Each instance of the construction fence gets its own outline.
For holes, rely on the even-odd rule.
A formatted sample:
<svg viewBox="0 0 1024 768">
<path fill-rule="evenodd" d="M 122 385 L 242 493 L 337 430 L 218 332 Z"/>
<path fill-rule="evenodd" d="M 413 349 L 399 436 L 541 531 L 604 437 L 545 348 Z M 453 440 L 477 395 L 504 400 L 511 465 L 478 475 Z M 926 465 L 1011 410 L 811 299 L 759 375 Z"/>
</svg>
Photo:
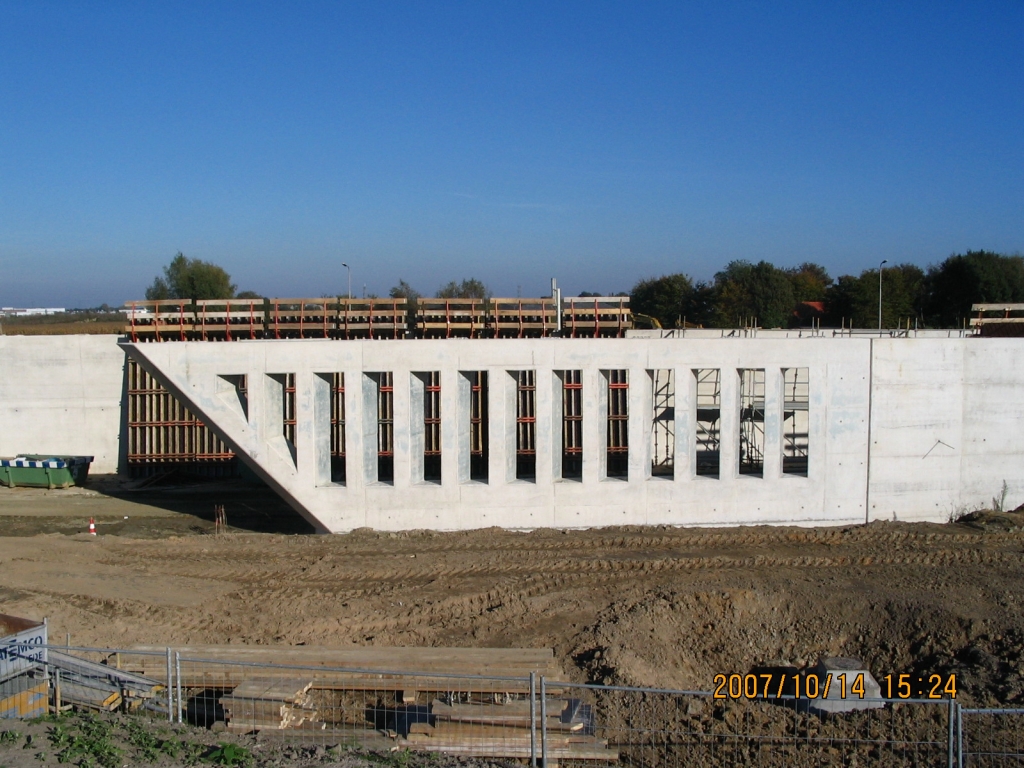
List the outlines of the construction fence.
<svg viewBox="0 0 1024 768">
<path fill-rule="evenodd" d="M 816 709 L 812 700 L 789 697 L 717 699 L 712 692 L 571 683 L 543 673 L 551 652 L 538 651 L 535 658 L 511 651 L 479 649 L 502 672 L 533 667 L 526 675 L 439 672 L 452 661 L 445 649 L 419 649 L 419 663 L 435 668 L 419 672 L 408 671 L 397 647 L 395 670 L 325 664 L 270 664 L 245 661 L 247 647 L 238 647 L 238 659 L 204 658 L 178 650 L 99 649 L 49 645 L 44 655 L 33 649 L 35 668 L 26 674 L 47 686 L 50 710 L 117 711 L 307 746 L 338 747 L 374 752 L 408 751 L 527 762 L 532 766 L 731 766 L 854 765 L 979 767 L 1024 765 L 1024 709 L 979 709 L 962 707 L 953 699 L 864 700 L 877 708 L 835 713 Z M 472 649 L 463 649 L 471 656 L 464 667 L 476 671 L 481 666 Z"/>
</svg>

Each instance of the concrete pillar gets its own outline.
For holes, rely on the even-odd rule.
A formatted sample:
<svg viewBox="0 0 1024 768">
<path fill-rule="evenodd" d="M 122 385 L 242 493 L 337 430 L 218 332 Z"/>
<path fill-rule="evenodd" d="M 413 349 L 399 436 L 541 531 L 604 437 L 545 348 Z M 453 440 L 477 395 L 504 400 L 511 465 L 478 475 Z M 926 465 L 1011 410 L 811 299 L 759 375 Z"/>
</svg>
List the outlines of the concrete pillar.
<svg viewBox="0 0 1024 768">
<path fill-rule="evenodd" d="M 442 477 L 448 474 L 445 458 L 456 483 L 463 484 L 471 481 L 471 431 L 472 387 L 471 372 L 461 371 L 451 371 L 451 379 L 447 386 L 442 382 L 442 440 L 451 446 L 451 451 L 444 447 L 442 455 Z M 444 381 L 449 372 L 445 371 L 442 375 Z"/>
<path fill-rule="evenodd" d="M 423 416 L 422 407 L 418 415 L 412 412 L 410 397 L 410 384 L 411 372 L 407 369 L 395 369 L 393 373 L 394 439 L 394 488 L 408 488 L 413 481 L 410 450 L 411 432 L 411 420 L 416 417 L 421 423 Z"/>
<path fill-rule="evenodd" d="M 459 393 L 459 385 L 462 377 L 456 367 L 441 369 L 441 485 L 459 485 L 459 436 L 460 424 L 469 424 L 469 410 L 462 411 Z"/>
<path fill-rule="evenodd" d="M 606 375 L 600 368 L 589 367 L 582 370 L 581 376 L 582 386 L 582 408 L 583 424 L 582 429 L 583 459 L 582 473 L 584 485 L 595 486 L 606 478 L 607 412 L 607 400 L 608 392 Z"/>
<path fill-rule="evenodd" d="M 313 480 L 316 487 L 331 485 L 331 373 L 314 373 L 309 376 L 310 392 L 312 403 L 312 419 L 300 421 L 300 425 L 307 422 L 310 426 L 308 439 L 305 430 L 297 431 L 302 436 L 298 448 L 300 456 L 313 456 Z M 304 469 L 308 462 L 300 461 L 300 469 Z"/>
<path fill-rule="evenodd" d="M 774 367 L 765 369 L 765 402 L 764 425 L 764 457 L 763 476 L 765 480 L 774 480 L 781 477 L 782 463 L 782 427 L 783 393 L 784 385 L 782 368 Z"/>
<path fill-rule="evenodd" d="M 356 493 L 361 494 L 367 482 L 368 467 L 366 462 L 365 447 L 366 414 L 365 399 L 365 383 L 366 378 L 360 369 L 349 368 L 343 371 L 344 382 L 346 469 L 346 487 L 354 500 Z"/>
<path fill-rule="evenodd" d="M 552 371 L 550 376 L 546 377 L 551 384 L 551 408 L 547 415 L 550 419 L 551 430 L 551 479 L 556 480 L 562 479 L 562 455 L 563 451 L 562 438 L 562 407 L 564 394 L 562 390 L 564 382 L 560 371 Z M 540 411 L 537 416 L 540 418 Z"/>
<path fill-rule="evenodd" d="M 550 369 L 537 369 L 537 397 L 536 406 L 537 410 L 536 437 L 537 461 L 537 485 L 546 487 L 556 475 L 554 470 L 556 458 L 560 463 L 561 457 L 556 455 L 555 446 L 555 424 L 551 421 L 554 410 L 552 399 L 555 397 L 554 374 Z M 561 390 L 557 395 L 561 397 Z"/>
<path fill-rule="evenodd" d="M 359 373 L 359 380 L 361 384 L 361 401 L 359 405 L 359 423 L 362 442 L 363 477 L 365 484 L 374 484 L 378 482 L 378 464 L 377 457 L 378 423 L 377 393 L 380 373 Z"/>
<path fill-rule="evenodd" d="M 424 482 L 424 455 L 425 443 L 424 404 L 426 380 L 429 374 L 425 372 L 413 372 L 409 378 L 409 400 L 410 414 L 409 437 L 409 462 L 411 477 L 411 484 L 415 485 Z M 442 482 L 445 474 L 442 467 Z M 444 410 L 442 406 L 442 420 L 444 417 Z M 444 447 L 442 438 L 442 452 Z M 442 394 L 444 390 L 442 385 Z"/>
<path fill-rule="evenodd" d="M 675 454 L 674 481 L 679 482 L 690 482 L 695 476 L 696 462 L 696 378 L 692 368 L 677 368 L 674 373 L 675 399 Z"/>
<path fill-rule="evenodd" d="M 628 482 L 633 483 L 646 482 L 651 476 L 651 448 L 653 425 L 653 384 L 652 373 L 643 368 L 634 367 L 628 370 L 628 440 L 629 448 L 628 471 Z"/>
<path fill-rule="evenodd" d="M 735 367 L 721 369 L 720 454 L 720 479 L 724 481 L 738 478 L 739 440 L 739 374 Z"/>
<path fill-rule="evenodd" d="M 501 369 L 489 369 L 488 374 L 489 468 L 489 484 L 506 484 L 516 481 L 516 401 L 517 381 L 512 372 Z"/>
</svg>

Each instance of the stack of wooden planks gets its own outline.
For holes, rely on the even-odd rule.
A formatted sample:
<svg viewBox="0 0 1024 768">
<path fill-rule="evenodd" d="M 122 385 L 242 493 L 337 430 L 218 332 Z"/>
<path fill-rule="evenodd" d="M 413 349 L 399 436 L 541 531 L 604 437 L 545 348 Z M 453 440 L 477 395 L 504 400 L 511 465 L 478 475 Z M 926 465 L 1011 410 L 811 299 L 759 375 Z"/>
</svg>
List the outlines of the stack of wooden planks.
<svg viewBox="0 0 1024 768">
<path fill-rule="evenodd" d="M 269 729 L 297 728 L 314 724 L 322 730 L 326 725 L 321 722 L 308 694 L 313 682 L 308 679 L 275 678 L 249 680 L 234 688 L 231 693 L 218 699 L 224 711 L 228 731 L 236 733 L 247 733 Z"/>
<path fill-rule="evenodd" d="M 64 705 L 74 705 L 104 711 L 113 711 L 123 707 L 134 709 L 145 704 L 163 693 L 167 687 L 160 681 L 117 668 L 115 664 L 99 664 L 51 649 L 48 654 L 48 663 L 54 674 L 55 697 Z M 162 673 L 156 668 L 154 678 Z M 158 659 L 161 663 L 166 664 L 165 659 Z"/>
<path fill-rule="evenodd" d="M 397 740 L 398 746 L 413 750 L 477 756 L 524 758 L 540 754 L 542 730 L 546 730 L 546 750 L 549 760 L 567 759 L 617 761 L 618 753 L 607 748 L 607 740 L 596 738 L 592 714 L 589 707 L 576 699 L 549 699 L 546 706 L 547 716 L 543 729 L 538 702 L 535 712 L 535 728 L 531 728 L 530 701 L 514 701 L 503 704 L 446 704 L 438 700 L 431 702 L 431 723 L 412 723 L 407 735 Z"/>
<path fill-rule="evenodd" d="M 474 690 L 502 693 L 525 693 L 530 672 L 546 677 L 550 688 L 554 681 L 566 679 L 551 649 L 451 648 L 376 647 L 370 648 L 339 648 L 299 646 L 190 645 L 171 648 L 181 655 L 181 684 L 187 687 L 232 688 L 249 679 L 279 677 L 294 678 L 298 672 L 288 666 L 307 667 L 313 688 L 327 690 L 351 690 L 404 692 L 403 700 L 412 701 L 417 691 L 446 691 L 476 686 Z M 142 674 L 161 675 L 165 663 L 162 657 L 125 655 L 121 656 L 121 667 Z M 479 676 L 511 679 L 470 681 L 465 678 L 454 679 L 442 675 Z M 135 646 L 135 651 L 164 651 L 158 646 Z M 246 664 L 279 666 L 250 666 L 217 662 L 242 662 Z"/>
</svg>

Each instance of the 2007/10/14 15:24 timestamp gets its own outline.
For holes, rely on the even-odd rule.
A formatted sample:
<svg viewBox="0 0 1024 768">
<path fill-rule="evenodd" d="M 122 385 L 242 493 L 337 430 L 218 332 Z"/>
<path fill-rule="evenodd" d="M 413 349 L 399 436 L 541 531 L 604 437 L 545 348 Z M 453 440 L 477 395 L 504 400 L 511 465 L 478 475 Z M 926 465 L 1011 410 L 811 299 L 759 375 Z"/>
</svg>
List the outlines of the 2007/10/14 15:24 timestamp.
<svg viewBox="0 0 1024 768">
<path fill-rule="evenodd" d="M 864 673 L 853 674 L 850 680 L 846 673 L 834 674 L 830 672 L 822 683 L 817 675 L 799 675 L 745 674 L 716 674 L 713 679 L 715 687 L 713 699 L 768 698 L 773 695 L 779 699 L 788 693 L 798 699 L 828 698 L 835 684 L 840 699 L 855 698 L 864 699 L 866 694 Z M 956 677 L 953 673 L 945 677 L 935 673 L 926 677 L 915 677 L 909 674 L 890 675 L 884 677 L 887 699 L 897 698 L 902 699 L 919 698 L 940 699 L 945 696 L 956 699 Z"/>
</svg>

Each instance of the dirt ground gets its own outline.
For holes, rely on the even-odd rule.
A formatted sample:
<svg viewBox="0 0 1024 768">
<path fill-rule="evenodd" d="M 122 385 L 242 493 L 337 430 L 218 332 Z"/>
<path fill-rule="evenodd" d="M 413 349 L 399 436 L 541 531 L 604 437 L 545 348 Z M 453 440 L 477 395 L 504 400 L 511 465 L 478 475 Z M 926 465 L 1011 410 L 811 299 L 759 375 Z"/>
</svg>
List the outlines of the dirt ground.
<svg viewBox="0 0 1024 768">
<path fill-rule="evenodd" d="M 616 529 L 382 533 L 366 530 L 335 536 L 307 535 L 310 528 L 268 490 L 235 481 L 143 490 L 109 478 L 99 478 L 87 488 L 58 491 L 0 488 L 0 612 L 49 619 L 52 640 L 108 647 L 136 644 L 235 643 L 263 644 L 552 647 L 572 680 L 708 690 L 716 673 L 746 672 L 756 665 L 805 665 L 824 655 L 859 656 L 881 682 L 887 674 L 957 674 L 958 697 L 966 704 L 1024 704 L 1024 512 L 982 513 L 950 525 L 883 523 L 844 528 Z M 213 535 L 213 506 L 227 505 L 229 533 Z M 86 534 L 89 516 L 96 519 L 99 536 Z"/>
</svg>

